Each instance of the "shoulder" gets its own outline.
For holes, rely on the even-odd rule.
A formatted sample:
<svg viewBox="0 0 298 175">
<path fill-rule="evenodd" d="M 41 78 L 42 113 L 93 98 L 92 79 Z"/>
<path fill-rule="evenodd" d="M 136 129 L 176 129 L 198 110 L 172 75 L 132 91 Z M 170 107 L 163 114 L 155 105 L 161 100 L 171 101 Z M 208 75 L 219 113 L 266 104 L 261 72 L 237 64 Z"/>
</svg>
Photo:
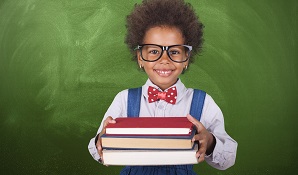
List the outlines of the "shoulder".
<svg viewBox="0 0 298 175">
<path fill-rule="evenodd" d="M 193 97 L 194 92 L 195 90 L 199 90 L 205 93 L 204 102 L 203 110 L 203 114 L 208 114 L 208 116 L 212 115 L 213 116 L 219 113 L 221 113 L 221 110 L 217 104 L 211 96 L 212 95 L 209 95 L 206 91 L 198 89 L 188 88 L 187 89 L 186 94 Z"/>
<path fill-rule="evenodd" d="M 135 94 L 139 92 L 136 90 L 140 90 L 142 93 L 142 88 L 138 87 L 140 88 L 135 88 L 125 89 L 119 92 L 115 97 L 115 99 L 120 100 L 125 100 L 125 102 L 128 98 L 129 94 L 133 94 L 136 95 L 138 94 Z M 130 91 L 133 92 L 135 93 L 130 93 Z"/>
<path fill-rule="evenodd" d="M 116 94 L 115 99 L 125 99 L 126 98 L 127 100 L 128 93 L 128 89 L 125 89 L 117 93 L 117 96 Z"/>
<path fill-rule="evenodd" d="M 195 97 L 196 99 L 195 103 L 196 102 L 204 100 L 203 101 L 205 111 L 206 109 L 211 110 L 217 109 L 218 110 L 219 108 L 217 104 L 216 104 L 214 100 L 206 91 L 200 89 L 186 88 L 188 89 L 184 92 L 187 93 L 184 95 L 189 96 L 191 96 L 192 101 L 193 101 Z"/>
<path fill-rule="evenodd" d="M 126 102 L 127 100 L 128 93 L 128 89 L 124 89 L 126 90 L 121 90 L 121 91 L 117 93 L 113 100 L 112 105 L 115 104 L 119 105 L 120 102 L 121 104 Z"/>
<path fill-rule="evenodd" d="M 128 90 L 130 89 L 123 89 L 125 90 L 121 90 L 120 93 L 119 91 L 117 95 L 121 95 L 128 94 Z"/>
<path fill-rule="evenodd" d="M 205 100 L 205 106 L 211 110 L 216 110 L 216 111 L 220 110 L 219 106 L 217 105 L 215 101 L 211 96 L 212 95 L 210 95 L 206 93 Z"/>
<path fill-rule="evenodd" d="M 191 95 L 192 97 L 195 91 L 200 91 L 205 94 L 205 103 L 206 103 L 210 104 L 208 103 L 214 104 L 215 102 L 211 96 L 205 91 L 200 89 L 188 88 L 186 88 L 185 94 L 189 96 Z"/>
<path fill-rule="evenodd" d="M 224 117 L 222 112 L 220 108 L 214 100 L 209 94 L 206 94 L 203 110 L 203 112 L 201 118 L 202 122 L 205 127 L 211 129 L 209 128 L 215 125 L 220 125 L 224 123 Z"/>
</svg>

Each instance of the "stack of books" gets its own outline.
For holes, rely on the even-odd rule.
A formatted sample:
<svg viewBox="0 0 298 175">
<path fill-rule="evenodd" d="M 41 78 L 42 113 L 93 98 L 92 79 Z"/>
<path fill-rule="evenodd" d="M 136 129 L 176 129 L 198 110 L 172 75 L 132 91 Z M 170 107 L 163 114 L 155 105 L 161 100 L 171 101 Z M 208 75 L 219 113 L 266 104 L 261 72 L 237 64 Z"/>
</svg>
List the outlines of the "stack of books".
<svg viewBox="0 0 298 175">
<path fill-rule="evenodd" d="M 116 123 L 107 125 L 106 129 L 106 133 L 101 136 L 104 164 L 109 165 L 170 165 L 193 164 L 197 164 L 196 152 L 198 149 L 198 145 L 191 141 L 196 131 L 192 123 L 185 117 L 139 117 L 137 118 L 116 118 Z"/>
</svg>

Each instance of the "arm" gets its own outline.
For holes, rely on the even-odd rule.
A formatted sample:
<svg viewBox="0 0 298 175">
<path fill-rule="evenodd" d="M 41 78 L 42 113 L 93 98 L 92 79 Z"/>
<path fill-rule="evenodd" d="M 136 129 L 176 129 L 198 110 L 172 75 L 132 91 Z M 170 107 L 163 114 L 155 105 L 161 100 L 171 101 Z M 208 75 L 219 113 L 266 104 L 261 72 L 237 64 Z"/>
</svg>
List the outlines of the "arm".
<svg viewBox="0 0 298 175">
<path fill-rule="evenodd" d="M 224 126 L 224 119 L 221 111 L 211 97 L 208 94 L 206 97 L 202 115 L 201 122 L 198 121 L 189 115 L 188 117 L 191 122 L 196 126 L 198 133 L 193 140 L 195 141 L 199 141 L 200 144 L 200 148 L 197 153 L 198 161 L 201 162 L 204 160 L 210 165 L 215 168 L 222 170 L 224 170 L 234 165 L 236 157 L 237 142 L 230 137 L 226 132 Z"/>
<path fill-rule="evenodd" d="M 100 136 L 102 134 L 105 132 L 105 128 L 108 123 L 112 123 L 116 122 L 112 119 L 114 118 L 121 117 L 125 117 L 127 113 L 122 110 L 127 107 L 124 106 L 126 105 L 125 100 L 126 98 L 127 100 L 127 92 L 126 90 L 117 94 L 112 103 L 105 114 L 105 116 L 104 116 L 100 126 L 95 137 L 90 140 L 88 147 L 89 152 L 93 158 L 97 161 L 101 162 L 102 154 L 102 150 Z"/>
</svg>

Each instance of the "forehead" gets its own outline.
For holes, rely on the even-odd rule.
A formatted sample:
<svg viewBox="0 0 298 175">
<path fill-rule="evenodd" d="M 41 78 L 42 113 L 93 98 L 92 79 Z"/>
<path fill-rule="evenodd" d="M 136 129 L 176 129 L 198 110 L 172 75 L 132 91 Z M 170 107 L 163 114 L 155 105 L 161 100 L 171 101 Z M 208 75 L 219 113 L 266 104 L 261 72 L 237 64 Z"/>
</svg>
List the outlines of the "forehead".
<svg viewBox="0 0 298 175">
<path fill-rule="evenodd" d="M 180 44 L 184 44 L 184 39 L 182 33 L 178 28 L 174 27 L 170 27 L 162 26 L 163 27 L 157 26 L 159 27 L 153 27 L 147 30 L 143 39 L 143 44 L 156 44 L 165 46 L 172 45 Z"/>
</svg>

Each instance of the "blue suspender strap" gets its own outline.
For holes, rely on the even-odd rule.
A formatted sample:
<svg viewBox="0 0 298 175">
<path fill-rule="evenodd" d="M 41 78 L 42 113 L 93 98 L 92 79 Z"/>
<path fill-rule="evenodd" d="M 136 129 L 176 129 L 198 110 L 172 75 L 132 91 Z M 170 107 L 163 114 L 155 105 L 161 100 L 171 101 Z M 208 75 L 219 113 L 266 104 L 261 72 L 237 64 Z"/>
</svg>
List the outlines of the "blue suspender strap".
<svg viewBox="0 0 298 175">
<path fill-rule="evenodd" d="M 195 89 L 194 88 L 192 103 L 191 102 L 190 115 L 191 115 L 199 121 L 200 121 L 201 116 L 204 104 L 206 94 L 207 93 L 201 90 Z"/>
<path fill-rule="evenodd" d="M 191 115 L 199 121 L 200 121 L 203 108 L 206 94 L 207 93 L 201 90 L 195 89 L 194 89 L 192 101 L 191 103 L 190 114 Z M 187 167 L 187 169 L 193 169 L 193 165 L 186 165 Z M 193 174 L 195 174 L 194 171 Z"/>
<path fill-rule="evenodd" d="M 141 98 L 142 92 L 142 87 L 138 87 L 140 88 L 133 88 L 128 90 L 128 99 L 127 103 L 128 101 L 127 108 L 127 117 L 139 117 L 140 105 Z"/>
</svg>

